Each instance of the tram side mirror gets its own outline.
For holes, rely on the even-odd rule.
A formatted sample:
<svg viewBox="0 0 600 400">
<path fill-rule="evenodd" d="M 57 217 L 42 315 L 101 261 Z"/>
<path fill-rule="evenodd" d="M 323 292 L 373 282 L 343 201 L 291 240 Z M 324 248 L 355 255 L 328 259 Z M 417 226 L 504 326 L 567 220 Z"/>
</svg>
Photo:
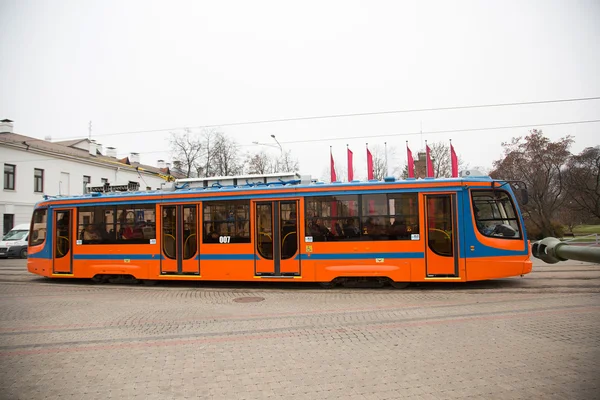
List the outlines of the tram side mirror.
<svg viewBox="0 0 600 400">
<path fill-rule="evenodd" d="M 528 204 L 528 193 L 526 188 L 522 188 L 520 192 L 521 192 L 521 204 L 524 205 Z"/>
</svg>

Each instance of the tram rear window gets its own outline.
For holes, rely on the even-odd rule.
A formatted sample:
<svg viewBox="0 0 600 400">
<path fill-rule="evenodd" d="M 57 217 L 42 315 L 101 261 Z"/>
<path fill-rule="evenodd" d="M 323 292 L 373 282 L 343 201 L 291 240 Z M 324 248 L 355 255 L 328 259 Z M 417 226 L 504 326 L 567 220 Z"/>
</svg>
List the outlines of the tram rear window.
<svg viewBox="0 0 600 400">
<path fill-rule="evenodd" d="M 419 240 L 418 193 L 382 193 L 384 194 L 323 196 L 306 199 L 306 235 L 312 237 L 313 242 L 328 241 L 383 240 Z"/>
<path fill-rule="evenodd" d="M 156 206 L 153 204 L 128 204 L 130 205 L 83 207 L 78 208 L 78 238 L 84 244 L 148 244 L 152 239 L 156 239 Z"/>
<path fill-rule="evenodd" d="M 249 200 L 231 200 L 229 201 L 209 201 L 203 203 L 203 243 L 250 243 L 250 204 Z"/>
<path fill-rule="evenodd" d="M 514 204 L 507 192 L 498 190 L 494 191 L 488 190 L 474 190 L 472 193 L 472 200 L 476 226 L 479 232 L 485 236 L 499 238 L 518 239 L 522 236 L 520 230 L 518 218 Z"/>
<path fill-rule="evenodd" d="M 29 242 L 29 246 L 35 246 L 44 243 L 46 237 L 47 227 L 47 209 L 36 209 L 33 214 L 32 219 L 30 230 Z"/>
</svg>

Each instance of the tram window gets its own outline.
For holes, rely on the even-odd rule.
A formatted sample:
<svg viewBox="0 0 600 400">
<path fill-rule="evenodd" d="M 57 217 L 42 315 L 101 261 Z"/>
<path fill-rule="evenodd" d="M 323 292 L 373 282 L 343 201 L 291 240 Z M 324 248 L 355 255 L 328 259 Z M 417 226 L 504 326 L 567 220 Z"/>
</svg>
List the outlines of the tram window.
<svg viewBox="0 0 600 400">
<path fill-rule="evenodd" d="M 307 236 L 312 236 L 314 242 L 342 240 L 355 240 L 360 237 L 359 226 L 358 222 L 359 218 L 359 196 L 355 195 L 343 195 L 339 196 L 323 196 L 306 198 L 306 226 L 305 228 Z"/>
<path fill-rule="evenodd" d="M 417 193 L 387 193 L 363 195 L 321 196 L 306 199 L 306 236 L 312 236 L 313 242 L 330 241 L 379 240 L 410 240 L 415 238 L 414 234 L 419 234 L 418 198 Z"/>
<path fill-rule="evenodd" d="M 78 210 L 78 238 L 84 244 L 149 244 L 150 240 L 156 238 L 156 206 L 153 204 L 129 204 L 131 205 L 114 206 L 80 207 Z"/>
<path fill-rule="evenodd" d="M 36 209 L 33 213 L 31 225 L 30 229 L 31 233 L 29 237 L 29 246 L 33 246 L 42 244 L 45 240 L 46 236 L 47 224 L 47 209 Z"/>
<path fill-rule="evenodd" d="M 390 226 L 389 233 L 391 240 L 412 240 L 418 237 L 420 232 L 418 202 L 418 193 L 395 193 L 388 195 L 388 201 L 390 217 L 389 222 Z"/>
<path fill-rule="evenodd" d="M 521 235 L 518 218 L 515 207 L 508 193 L 504 191 L 498 190 L 493 191 L 489 190 L 474 190 L 472 193 L 472 201 L 476 227 L 480 233 L 486 236 L 498 238 L 521 239 Z"/>
<path fill-rule="evenodd" d="M 413 240 L 418 237 L 419 231 L 418 200 L 418 193 L 390 193 L 388 194 L 370 194 L 361 196 L 361 238 L 364 240 Z"/>
<path fill-rule="evenodd" d="M 362 216 L 381 215 L 387 215 L 388 213 L 387 194 L 376 194 L 372 195 L 362 195 Z"/>
<path fill-rule="evenodd" d="M 387 198 L 387 194 L 375 194 L 371 195 L 362 195 L 361 198 L 362 207 L 361 212 L 361 238 L 364 240 L 389 240 L 389 231 L 391 227 Z"/>
<path fill-rule="evenodd" d="M 250 243 L 250 204 L 249 200 L 232 200 L 228 201 L 208 201 L 203 203 L 203 243 L 218 243 L 222 244 L 233 243 Z"/>
<path fill-rule="evenodd" d="M 152 239 L 156 239 L 156 206 L 153 204 L 148 205 L 145 204 L 141 205 L 134 205 L 118 206 L 116 211 L 117 217 L 115 225 L 116 243 L 136 243 L 140 244 L 147 243 Z"/>
</svg>

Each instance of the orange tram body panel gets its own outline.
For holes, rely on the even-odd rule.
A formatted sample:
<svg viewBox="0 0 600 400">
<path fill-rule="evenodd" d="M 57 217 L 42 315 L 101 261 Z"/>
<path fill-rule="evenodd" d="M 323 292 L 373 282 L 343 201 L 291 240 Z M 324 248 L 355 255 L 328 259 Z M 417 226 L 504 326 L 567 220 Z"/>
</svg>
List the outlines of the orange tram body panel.
<svg viewBox="0 0 600 400">
<path fill-rule="evenodd" d="M 141 280 L 298 281 L 332 283 L 350 279 L 374 279 L 395 284 L 430 281 L 446 282 L 484 280 L 528 274 L 532 268 L 524 225 L 515 194 L 508 183 L 485 177 L 472 178 L 435 179 L 321 184 L 289 182 L 192 188 L 186 187 L 170 191 L 95 193 L 80 196 L 48 198 L 36 205 L 31 224 L 28 265 L 29 272 L 51 278 L 83 278 L 106 279 L 117 276 L 133 277 Z"/>
</svg>

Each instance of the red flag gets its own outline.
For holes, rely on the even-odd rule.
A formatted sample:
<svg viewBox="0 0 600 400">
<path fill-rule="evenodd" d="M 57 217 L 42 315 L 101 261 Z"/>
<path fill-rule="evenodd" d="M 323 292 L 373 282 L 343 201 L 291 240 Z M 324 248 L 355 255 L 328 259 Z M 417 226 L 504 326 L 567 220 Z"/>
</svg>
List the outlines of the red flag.
<svg viewBox="0 0 600 400">
<path fill-rule="evenodd" d="M 430 177 L 433 178 L 434 176 L 434 172 L 433 163 L 431 159 L 431 153 L 430 149 L 428 145 L 426 145 L 427 168 L 427 172 L 426 177 Z"/>
<path fill-rule="evenodd" d="M 330 166 L 331 182 L 336 182 L 337 180 L 334 161 L 331 149 L 330 147 Z"/>
<path fill-rule="evenodd" d="M 367 146 L 367 166 L 368 180 L 370 180 L 374 179 L 373 160 L 373 159 L 372 155 Z"/>
<path fill-rule="evenodd" d="M 353 153 L 349 148 L 347 149 L 348 155 L 348 182 L 352 182 L 353 180 Z"/>
<path fill-rule="evenodd" d="M 451 142 L 450 144 L 451 156 L 451 163 L 452 177 L 458 177 L 458 160 L 453 146 Z"/>
<path fill-rule="evenodd" d="M 408 168 L 408 177 L 410 178 L 414 178 L 415 176 L 414 165 L 414 161 L 411 150 L 409 148 L 407 143 L 407 148 Z"/>
</svg>

